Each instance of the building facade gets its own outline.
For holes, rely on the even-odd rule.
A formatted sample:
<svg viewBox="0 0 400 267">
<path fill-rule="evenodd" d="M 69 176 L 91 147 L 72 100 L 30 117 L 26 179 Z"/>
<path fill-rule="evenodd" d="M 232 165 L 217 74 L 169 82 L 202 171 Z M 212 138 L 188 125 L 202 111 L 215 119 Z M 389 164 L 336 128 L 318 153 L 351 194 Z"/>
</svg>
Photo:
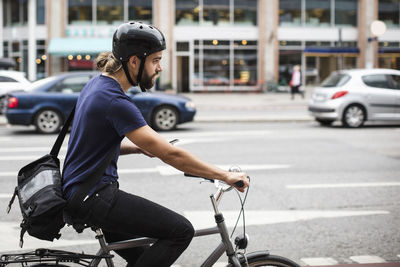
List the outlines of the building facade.
<svg viewBox="0 0 400 267">
<path fill-rule="evenodd" d="M 400 0 L 151 0 L 0 0 L 0 7 L 0 57 L 14 58 L 17 63 L 17 70 L 26 72 L 29 79 L 34 80 L 65 71 L 94 69 L 94 60 L 100 52 L 111 50 L 112 35 L 118 25 L 125 21 L 136 20 L 153 24 L 164 33 L 167 41 L 167 49 L 163 56 L 163 70 L 157 88 L 162 89 L 173 88 L 176 92 L 217 91 L 256 91 L 265 90 L 270 86 L 287 86 L 294 65 L 301 64 L 303 84 L 317 84 L 334 70 L 379 67 L 400 69 Z M 369 26 L 376 20 L 384 21 L 387 29 L 381 37 L 373 36 Z"/>
</svg>

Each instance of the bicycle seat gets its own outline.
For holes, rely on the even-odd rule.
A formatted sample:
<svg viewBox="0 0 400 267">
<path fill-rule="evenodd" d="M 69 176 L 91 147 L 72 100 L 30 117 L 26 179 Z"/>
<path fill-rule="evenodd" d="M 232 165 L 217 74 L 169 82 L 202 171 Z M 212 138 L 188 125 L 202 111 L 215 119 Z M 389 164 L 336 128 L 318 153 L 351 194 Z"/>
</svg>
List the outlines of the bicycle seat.
<svg viewBox="0 0 400 267">
<path fill-rule="evenodd" d="M 68 212 L 64 211 L 63 216 L 64 222 L 68 225 L 73 227 L 77 233 L 82 233 L 84 229 L 89 228 L 96 228 L 95 226 L 87 224 L 81 219 L 74 217 L 71 216 Z"/>
</svg>

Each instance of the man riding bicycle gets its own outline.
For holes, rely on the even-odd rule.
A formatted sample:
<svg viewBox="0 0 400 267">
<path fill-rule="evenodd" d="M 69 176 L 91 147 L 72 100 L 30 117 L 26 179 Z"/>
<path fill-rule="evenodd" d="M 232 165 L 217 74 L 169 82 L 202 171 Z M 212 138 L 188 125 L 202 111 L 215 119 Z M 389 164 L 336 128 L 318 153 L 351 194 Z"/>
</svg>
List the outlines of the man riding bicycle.
<svg viewBox="0 0 400 267">
<path fill-rule="evenodd" d="M 63 171 L 63 192 L 67 200 L 71 200 L 90 174 L 99 168 L 111 151 L 117 151 L 99 181 L 76 211 L 69 211 L 69 215 L 75 220 L 82 221 L 86 224 L 102 228 L 108 243 L 143 236 L 156 238 L 157 242 L 150 247 L 121 250 L 117 252 L 128 262 L 128 266 L 170 266 L 188 246 L 194 233 L 191 223 L 181 215 L 148 200 L 118 189 L 117 161 L 120 155 L 139 153 L 160 158 L 164 162 L 186 173 L 221 180 L 243 192 L 248 185 L 247 175 L 242 172 L 230 172 L 222 170 L 201 160 L 184 149 L 172 145 L 148 126 L 140 112 L 125 93 L 133 86 L 139 86 L 144 91 L 153 87 L 156 78 L 162 70 L 160 63 L 163 51 L 166 47 L 164 35 L 153 26 L 138 22 L 128 22 L 119 26 L 113 35 L 113 51 L 100 54 L 97 60 L 97 66 L 102 74 L 89 81 L 82 91 L 77 103 Z M 245 185 L 239 188 L 234 184 L 241 180 Z M 122 142 L 125 137 L 131 142 Z"/>
</svg>

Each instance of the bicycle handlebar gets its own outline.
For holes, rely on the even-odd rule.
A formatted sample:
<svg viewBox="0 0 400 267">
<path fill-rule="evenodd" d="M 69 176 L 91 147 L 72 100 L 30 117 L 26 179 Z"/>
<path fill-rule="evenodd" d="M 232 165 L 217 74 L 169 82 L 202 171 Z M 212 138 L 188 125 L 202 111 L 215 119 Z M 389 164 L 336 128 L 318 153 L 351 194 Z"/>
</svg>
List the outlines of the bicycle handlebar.
<svg viewBox="0 0 400 267">
<path fill-rule="evenodd" d="M 186 173 L 184 173 L 184 176 L 189 177 L 195 178 L 199 178 L 204 179 L 212 183 L 214 183 L 214 180 L 212 179 L 207 178 L 203 177 L 190 174 Z M 242 181 L 238 181 L 234 183 L 236 186 L 240 188 L 244 186 L 244 182 Z"/>
</svg>

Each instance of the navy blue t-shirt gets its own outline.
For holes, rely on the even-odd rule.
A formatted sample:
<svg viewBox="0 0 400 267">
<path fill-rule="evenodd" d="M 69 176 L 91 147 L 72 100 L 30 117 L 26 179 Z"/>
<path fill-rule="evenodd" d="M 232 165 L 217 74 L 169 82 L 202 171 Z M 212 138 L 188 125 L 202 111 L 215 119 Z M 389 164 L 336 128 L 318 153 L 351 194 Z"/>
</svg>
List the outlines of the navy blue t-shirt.
<svg viewBox="0 0 400 267">
<path fill-rule="evenodd" d="M 83 89 L 80 95 L 77 103 L 68 146 L 68 150 L 63 169 L 63 190 L 66 198 L 69 199 L 76 192 L 78 185 L 86 179 L 107 157 L 112 150 L 117 152 L 115 158 L 112 159 L 103 176 L 100 183 L 107 183 L 114 182 L 118 179 L 117 166 L 117 162 L 120 152 L 120 144 L 126 133 L 146 125 L 146 122 L 139 110 L 130 99 L 123 91 L 119 84 L 113 79 L 107 76 L 99 75 L 90 80 Z"/>
</svg>

